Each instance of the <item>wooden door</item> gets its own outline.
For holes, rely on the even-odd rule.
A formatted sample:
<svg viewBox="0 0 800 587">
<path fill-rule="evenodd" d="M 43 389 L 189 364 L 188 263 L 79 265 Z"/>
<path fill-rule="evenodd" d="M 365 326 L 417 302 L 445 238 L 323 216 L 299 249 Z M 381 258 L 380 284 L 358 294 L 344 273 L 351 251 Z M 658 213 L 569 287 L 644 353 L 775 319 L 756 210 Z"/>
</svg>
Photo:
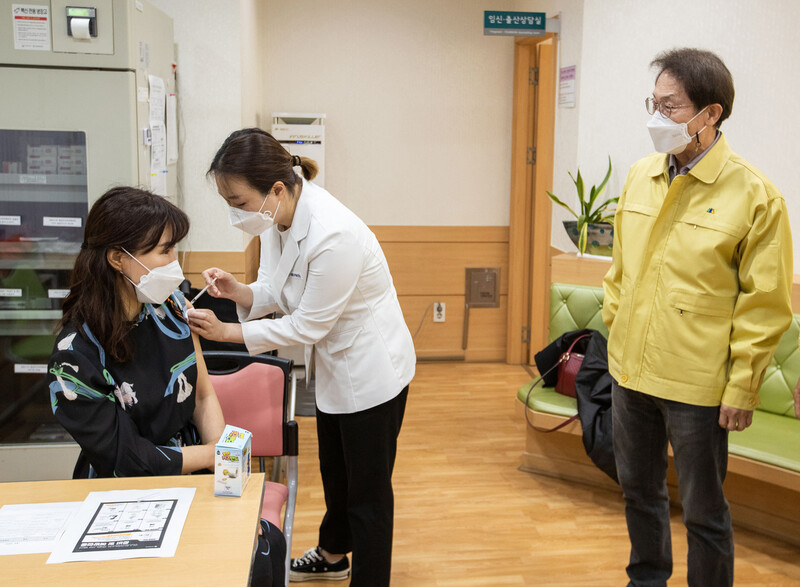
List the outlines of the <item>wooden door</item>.
<svg viewBox="0 0 800 587">
<path fill-rule="evenodd" d="M 533 355 L 546 344 L 549 321 L 550 246 L 551 204 L 546 192 L 552 189 L 556 69 L 556 37 L 549 33 L 546 38 L 518 38 L 515 47 L 510 216 L 509 223 L 509 271 L 507 364 L 533 363 Z"/>
</svg>

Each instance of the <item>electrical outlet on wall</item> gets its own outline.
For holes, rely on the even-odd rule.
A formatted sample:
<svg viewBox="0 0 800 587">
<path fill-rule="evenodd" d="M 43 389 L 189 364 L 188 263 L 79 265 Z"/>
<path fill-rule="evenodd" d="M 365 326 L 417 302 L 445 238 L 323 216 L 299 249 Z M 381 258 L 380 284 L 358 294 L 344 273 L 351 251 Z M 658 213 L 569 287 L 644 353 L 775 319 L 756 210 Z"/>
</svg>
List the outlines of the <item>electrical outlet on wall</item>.
<svg viewBox="0 0 800 587">
<path fill-rule="evenodd" d="M 433 321 L 436 322 L 445 322 L 445 316 L 446 304 L 442 302 L 434 302 L 434 306 Z"/>
</svg>

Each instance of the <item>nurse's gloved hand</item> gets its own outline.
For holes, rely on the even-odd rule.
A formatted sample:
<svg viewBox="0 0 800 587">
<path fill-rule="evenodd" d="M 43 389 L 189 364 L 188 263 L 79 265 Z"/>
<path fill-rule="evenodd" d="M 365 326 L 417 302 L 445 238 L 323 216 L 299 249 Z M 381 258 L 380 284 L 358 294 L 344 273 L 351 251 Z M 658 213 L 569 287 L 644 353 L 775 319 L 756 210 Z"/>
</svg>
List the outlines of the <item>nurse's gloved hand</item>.
<svg viewBox="0 0 800 587">
<path fill-rule="evenodd" d="M 213 311 L 206 309 L 189 309 L 187 312 L 187 318 L 189 326 L 192 332 L 208 340 L 223 342 L 243 343 L 242 331 L 240 323 L 223 323 L 218 319 Z"/>
</svg>

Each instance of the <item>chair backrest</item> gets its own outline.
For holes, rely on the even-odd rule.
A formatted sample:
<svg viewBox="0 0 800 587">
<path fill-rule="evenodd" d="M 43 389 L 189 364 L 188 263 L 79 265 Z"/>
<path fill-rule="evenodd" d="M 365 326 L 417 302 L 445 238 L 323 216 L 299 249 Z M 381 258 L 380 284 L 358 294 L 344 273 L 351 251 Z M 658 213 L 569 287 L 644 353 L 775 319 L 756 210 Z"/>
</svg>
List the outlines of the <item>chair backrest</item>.
<svg viewBox="0 0 800 587">
<path fill-rule="evenodd" d="M 218 351 L 203 353 L 211 379 L 220 403 L 226 423 L 248 429 L 253 435 L 251 448 L 253 456 L 278 456 L 286 454 L 284 441 L 289 390 L 289 381 L 293 361 L 277 357 L 262 355 L 251 356 L 247 353 Z"/>
</svg>

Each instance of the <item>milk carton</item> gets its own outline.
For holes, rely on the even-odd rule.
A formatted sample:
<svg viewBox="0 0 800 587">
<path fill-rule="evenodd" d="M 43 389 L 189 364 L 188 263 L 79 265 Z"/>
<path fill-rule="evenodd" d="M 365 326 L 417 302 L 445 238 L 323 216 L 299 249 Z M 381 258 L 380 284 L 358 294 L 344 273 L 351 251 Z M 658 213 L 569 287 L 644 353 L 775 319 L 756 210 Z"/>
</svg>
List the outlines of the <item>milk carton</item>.
<svg viewBox="0 0 800 587">
<path fill-rule="evenodd" d="M 252 435 L 249 431 L 227 424 L 215 448 L 215 474 L 214 495 L 219 496 L 241 496 L 251 473 L 251 443 Z"/>
</svg>

